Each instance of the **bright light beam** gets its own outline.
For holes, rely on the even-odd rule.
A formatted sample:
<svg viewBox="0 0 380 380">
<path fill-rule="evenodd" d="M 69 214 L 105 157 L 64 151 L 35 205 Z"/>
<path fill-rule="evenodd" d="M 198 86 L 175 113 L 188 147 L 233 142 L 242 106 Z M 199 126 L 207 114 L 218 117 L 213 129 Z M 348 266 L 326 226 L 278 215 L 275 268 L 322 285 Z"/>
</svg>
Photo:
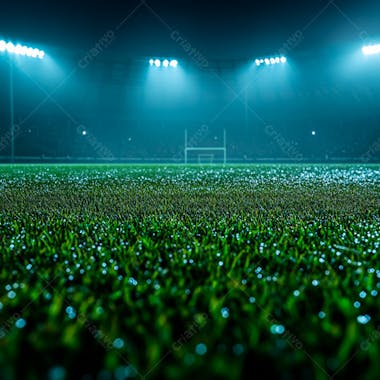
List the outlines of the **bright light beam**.
<svg viewBox="0 0 380 380">
<path fill-rule="evenodd" d="M 380 54 L 380 44 L 376 44 L 378 45 L 372 45 L 364 46 L 362 49 L 362 53 L 365 55 L 371 55 Z"/>
<path fill-rule="evenodd" d="M 13 55 L 17 55 L 30 57 L 36 59 L 43 59 L 45 55 L 44 51 L 39 49 L 26 46 L 20 44 L 16 44 L 16 45 L 11 42 L 7 42 L 3 40 L 0 40 L 0 53 L 7 53 Z M 14 163 L 15 159 L 15 136 L 14 113 L 14 95 L 13 72 L 13 59 L 11 59 L 9 67 L 10 69 L 10 87 L 9 91 L 10 95 L 10 123 L 11 145 L 11 162 Z"/>
</svg>

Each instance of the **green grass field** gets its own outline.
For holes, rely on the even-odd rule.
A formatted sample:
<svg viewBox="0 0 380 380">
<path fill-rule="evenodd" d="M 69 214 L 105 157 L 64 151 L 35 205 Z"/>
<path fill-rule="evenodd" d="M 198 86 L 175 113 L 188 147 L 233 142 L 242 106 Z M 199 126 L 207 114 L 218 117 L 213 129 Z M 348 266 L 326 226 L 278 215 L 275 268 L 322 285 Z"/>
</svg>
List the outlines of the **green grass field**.
<svg viewBox="0 0 380 380">
<path fill-rule="evenodd" d="M 102 165 L 42 166 L 0 166 L 0 379 L 154 379 L 347 379 L 380 379 L 380 275 L 379 256 L 380 234 L 380 165 L 272 165 L 208 167 Z"/>
</svg>

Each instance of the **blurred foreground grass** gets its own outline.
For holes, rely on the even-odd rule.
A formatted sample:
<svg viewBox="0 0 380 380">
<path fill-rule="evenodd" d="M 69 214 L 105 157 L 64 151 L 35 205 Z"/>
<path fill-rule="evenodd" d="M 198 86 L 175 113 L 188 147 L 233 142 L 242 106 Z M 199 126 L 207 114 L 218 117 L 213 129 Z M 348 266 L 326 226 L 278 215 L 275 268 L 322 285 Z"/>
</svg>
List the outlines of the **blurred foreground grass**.
<svg viewBox="0 0 380 380">
<path fill-rule="evenodd" d="M 380 166 L 307 166 L 303 165 L 207 167 L 102 165 L 68 166 L 17 166 L 0 166 L 0 379 L 113 379 L 135 378 L 170 379 L 205 378 L 235 379 L 239 378 L 314 379 L 342 378 L 378 379 L 380 372 L 380 279 L 379 256 L 380 234 Z"/>
</svg>

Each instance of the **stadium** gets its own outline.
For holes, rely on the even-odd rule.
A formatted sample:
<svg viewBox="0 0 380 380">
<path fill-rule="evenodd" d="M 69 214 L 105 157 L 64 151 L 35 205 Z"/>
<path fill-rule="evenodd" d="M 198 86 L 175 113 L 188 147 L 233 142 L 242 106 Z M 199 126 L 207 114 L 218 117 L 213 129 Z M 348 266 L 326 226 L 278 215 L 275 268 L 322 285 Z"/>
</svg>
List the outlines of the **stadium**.
<svg viewBox="0 0 380 380">
<path fill-rule="evenodd" d="M 380 377 L 380 259 L 380 52 L 379 5 L 372 1 L 275 2 L 268 4 L 238 0 L 233 4 L 190 1 L 133 0 L 122 3 L 112 0 L 106 3 L 68 2 L 61 6 L 44 1 L 5 3 L 0 20 L 0 380 L 37 379 L 57 380 L 190 379 L 269 379 L 336 380 L 345 378 L 374 380 Z"/>
</svg>

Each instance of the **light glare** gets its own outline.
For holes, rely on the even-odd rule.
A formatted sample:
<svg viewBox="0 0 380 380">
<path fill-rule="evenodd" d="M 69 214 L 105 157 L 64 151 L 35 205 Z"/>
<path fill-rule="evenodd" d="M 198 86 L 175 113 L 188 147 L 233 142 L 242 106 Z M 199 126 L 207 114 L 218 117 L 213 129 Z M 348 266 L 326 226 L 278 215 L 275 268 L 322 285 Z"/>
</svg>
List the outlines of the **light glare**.
<svg viewBox="0 0 380 380">
<path fill-rule="evenodd" d="M 45 52 L 36 48 L 27 47 L 20 44 L 15 45 L 11 42 L 7 42 L 3 40 L 0 40 L 0 52 L 4 52 L 6 51 L 11 54 L 26 56 L 30 57 L 35 58 L 43 59 L 45 55 Z"/>
<path fill-rule="evenodd" d="M 376 44 L 378 45 L 374 45 L 364 46 L 362 49 L 362 53 L 365 55 L 371 55 L 380 54 L 380 44 Z"/>
<path fill-rule="evenodd" d="M 10 53 L 14 53 L 15 48 L 13 44 L 14 43 L 8 42 L 7 45 L 7 51 Z"/>
<path fill-rule="evenodd" d="M 171 60 L 167 58 L 163 59 L 153 58 L 152 57 L 149 61 L 150 66 L 154 66 L 158 68 L 162 66 L 162 67 L 167 68 L 176 68 L 178 65 L 178 61 L 175 59 L 171 59 Z"/>
<path fill-rule="evenodd" d="M 278 57 L 269 57 L 265 58 L 257 59 L 254 61 L 257 67 L 261 66 L 262 64 L 269 65 L 273 65 L 282 63 L 286 63 L 287 61 L 286 57 L 282 56 L 281 57 L 277 56 Z"/>
<path fill-rule="evenodd" d="M 170 66 L 174 68 L 176 68 L 178 65 L 178 61 L 177 60 L 173 60 L 170 62 Z"/>
</svg>

